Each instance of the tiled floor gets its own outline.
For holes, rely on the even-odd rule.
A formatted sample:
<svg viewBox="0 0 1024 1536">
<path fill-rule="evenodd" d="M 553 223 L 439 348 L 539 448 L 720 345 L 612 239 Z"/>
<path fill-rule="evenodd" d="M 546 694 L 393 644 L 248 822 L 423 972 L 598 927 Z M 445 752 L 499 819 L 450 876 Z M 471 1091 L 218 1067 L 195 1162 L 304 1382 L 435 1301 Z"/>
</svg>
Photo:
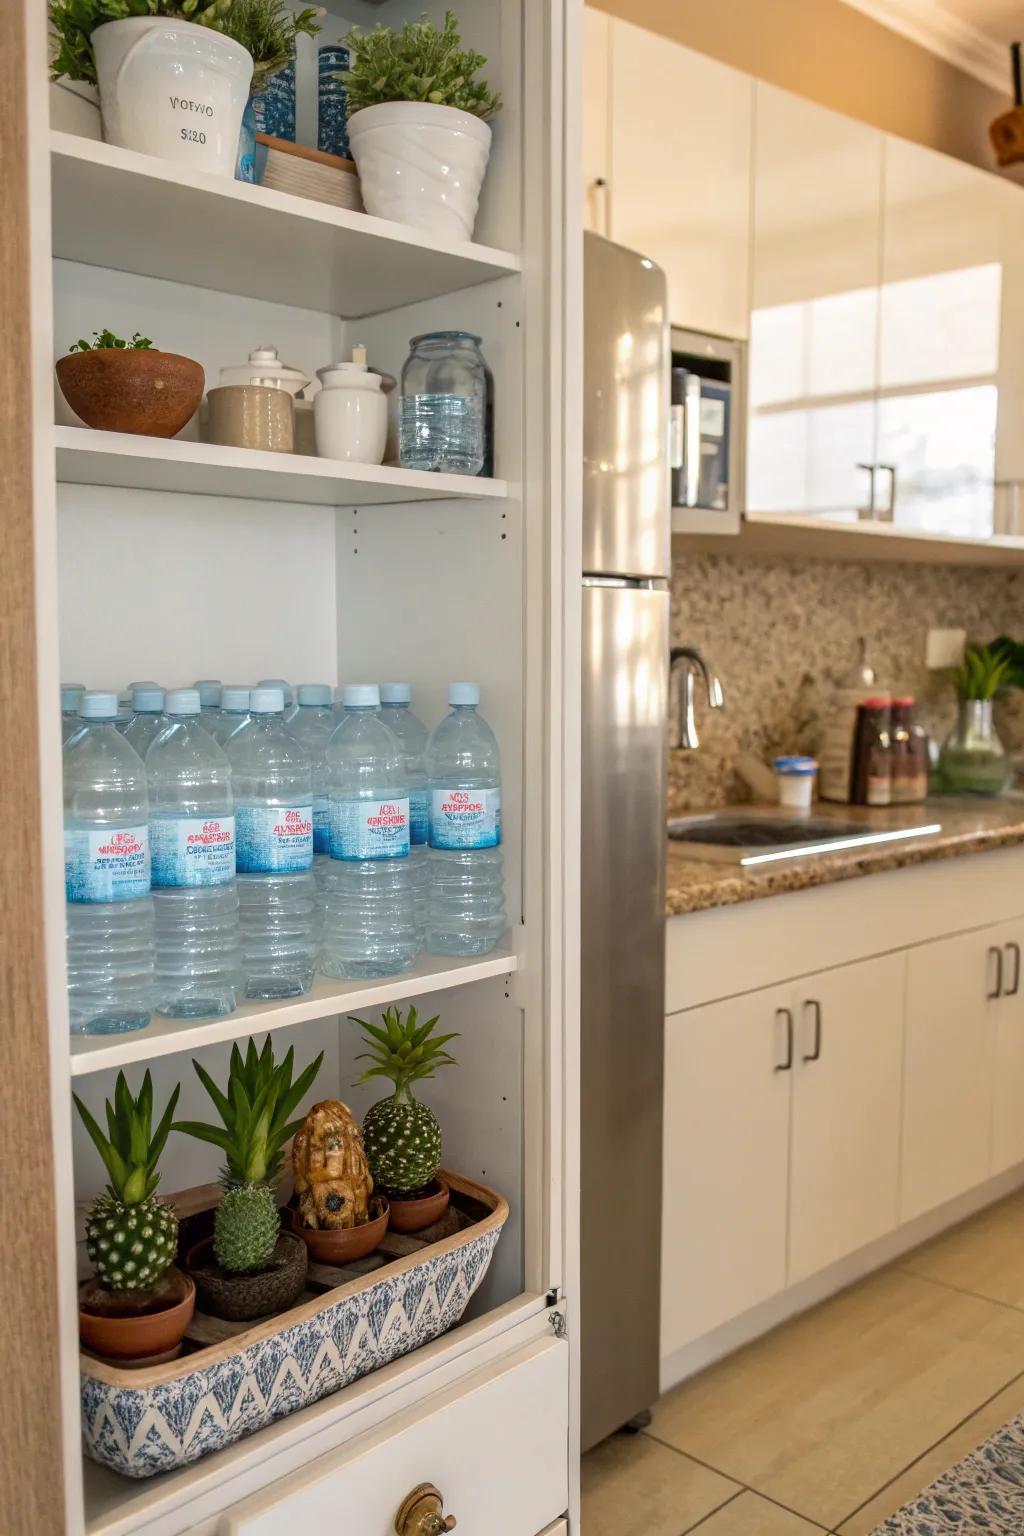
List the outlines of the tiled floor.
<svg viewBox="0 0 1024 1536">
<path fill-rule="evenodd" d="M 671 1392 L 656 1405 L 652 1426 L 643 1435 L 616 1435 L 583 1458 L 583 1536 L 680 1536 L 698 1527 L 702 1536 L 811 1536 L 822 1530 L 844 1536 L 863 1536 L 1024 1407 L 1024 1192 L 1016 1194 L 756 1342 Z"/>
</svg>

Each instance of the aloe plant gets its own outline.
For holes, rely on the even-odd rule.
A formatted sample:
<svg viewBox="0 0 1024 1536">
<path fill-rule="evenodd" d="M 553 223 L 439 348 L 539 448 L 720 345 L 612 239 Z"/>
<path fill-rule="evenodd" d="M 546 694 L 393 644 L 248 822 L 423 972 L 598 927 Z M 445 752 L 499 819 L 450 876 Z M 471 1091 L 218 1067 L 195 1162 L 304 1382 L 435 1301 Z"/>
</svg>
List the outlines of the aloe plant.
<svg viewBox="0 0 1024 1536">
<path fill-rule="evenodd" d="M 992 700 L 1000 689 L 1009 683 L 1012 669 L 1010 659 L 990 646 L 972 646 L 966 650 L 963 662 L 951 675 L 959 701 Z"/>
</svg>

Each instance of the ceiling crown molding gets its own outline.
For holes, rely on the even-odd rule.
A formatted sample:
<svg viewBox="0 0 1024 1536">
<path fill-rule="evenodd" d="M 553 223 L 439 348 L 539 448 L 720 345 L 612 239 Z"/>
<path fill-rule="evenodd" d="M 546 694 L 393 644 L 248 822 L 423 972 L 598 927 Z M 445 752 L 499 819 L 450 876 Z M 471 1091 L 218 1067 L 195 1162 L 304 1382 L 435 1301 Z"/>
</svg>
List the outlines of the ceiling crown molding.
<svg viewBox="0 0 1024 1536">
<path fill-rule="evenodd" d="M 845 0 L 845 3 L 930 51 L 1004 95 L 1010 95 L 1009 50 L 999 42 L 950 12 L 934 0 Z"/>
</svg>

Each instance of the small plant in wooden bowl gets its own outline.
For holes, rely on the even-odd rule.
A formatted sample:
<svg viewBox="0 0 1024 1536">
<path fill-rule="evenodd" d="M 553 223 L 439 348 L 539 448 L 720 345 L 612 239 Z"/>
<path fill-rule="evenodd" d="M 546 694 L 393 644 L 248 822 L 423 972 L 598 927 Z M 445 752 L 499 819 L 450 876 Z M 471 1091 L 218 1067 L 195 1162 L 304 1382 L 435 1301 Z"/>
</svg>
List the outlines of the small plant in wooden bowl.
<svg viewBox="0 0 1024 1536">
<path fill-rule="evenodd" d="M 220 1125 L 188 1121 L 175 1123 L 175 1129 L 220 1147 L 226 1156 L 221 1198 L 215 1212 L 213 1236 L 193 1246 L 185 1260 L 206 1312 L 236 1321 L 271 1315 L 290 1306 L 304 1289 L 308 1262 L 306 1244 L 290 1233 L 282 1232 L 276 1192 L 285 1145 L 304 1122 L 289 1118 L 313 1083 L 323 1059 L 323 1052 L 293 1081 L 294 1049 L 277 1065 L 269 1034 L 260 1053 L 251 1037 L 244 1058 L 236 1043 L 232 1049 L 227 1090 L 223 1093 L 198 1061 L 192 1062 L 222 1121 Z"/>
<path fill-rule="evenodd" d="M 113 1103 L 105 1101 L 107 1136 L 77 1094 L 74 1103 L 109 1175 L 107 1190 L 92 1203 L 86 1221 L 87 1252 L 96 1277 L 80 1286 L 80 1333 L 83 1345 L 96 1355 L 121 1362 L 154 1362 L 175 1358 L 195 1306 L 195 1285 L 175 1267 L 179 1222 L 173 1209 L 154 1194 L 160 1178 L 156 1168 L 171 1127 L 181 1085 L 176 1085 L 156 1128 L 152 1131 L 153 1091 L 151 1075 L 147 1070 L 138 1097 L 133 1099 L 123 1072 L 118 1075 Z"/>
<path fill-rule="evenodd" d="M 368 1255 L 378 1246 L 388 1225 L 389 1209 L 387 1200 L 373 1193 L 374 1183 L 370 1173 L 360 1128 L 345 1103 L 330 1100 L 315 1104 L 293 1141 L 292 1158 L 296 1203 L 292 1213 L 293 1230 L 304 1240 L 314 1260 L 327 1264 L 343 1264 Z"/>
<path fill-rule="evenodd" d="M 205 380 L 204 369 L 194 360 L 154 348 L 150 339 L 136 332 L 128 342 L 107 329 L 94 333 L 92 342 L 80 337 L 56 363 L 57 380 L 68 405 L 89 428 L 171 438 L 187 424 L 201 401 Z"/>
<path fill-rule="evenodd" d="M 421 1024 L 413 1004 L 404 1019 L 400 1006 L 384 1009 L 379 1027 L 359 1018 L 352 1019 L 364 1032 L 369 1049 L 358 1058 L 373 1062 L 358 1081 L 364 1082 L 376 1077 L 390 1078 L 394 1085 L 393 1094 L 376 1102 L 364 1117 L 363 1132 L 369 1166 L 377 1189 L 389 1198 L 391 1226 L 396 1232 L 415 1233 L 436 1222 L 448 1207 L 450 1192 L 446 1181 L 439 1174 L 442 1146 L 441 1128 L 433 1111 L 413 1096 L 412 1084 L 432 1078 L 440 1066 L 457 1064 L 444 1046 L 458 1034 L 450 1033 L 431 1037 L 439 1015 Z"/>
</svg>

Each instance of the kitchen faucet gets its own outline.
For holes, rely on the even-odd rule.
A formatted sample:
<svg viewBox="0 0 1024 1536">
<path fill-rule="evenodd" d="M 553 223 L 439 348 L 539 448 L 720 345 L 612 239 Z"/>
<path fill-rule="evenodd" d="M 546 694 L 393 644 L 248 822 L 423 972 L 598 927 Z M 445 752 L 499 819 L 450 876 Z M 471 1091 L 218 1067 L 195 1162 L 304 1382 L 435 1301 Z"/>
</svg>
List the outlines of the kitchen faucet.
<svg viewBox="0 0 1024 1536">
<path fill-rule="evenodd" d="M 709 709 L 722 708 L 724 701 L 722 688 L 718 678 L 709 668 L 701 653 L 694 648 L 681 646 L 670 648 L 670 679 L 678 662 L 684 663 L 679 698 L 679 715 L 678 736 L 674 746 L 680 749 L 697 749 L 700 744 L 695 722 L 694 707 L 694 684 L 695 672 L 699 671 L 704 681 Z"/>
</svg>

